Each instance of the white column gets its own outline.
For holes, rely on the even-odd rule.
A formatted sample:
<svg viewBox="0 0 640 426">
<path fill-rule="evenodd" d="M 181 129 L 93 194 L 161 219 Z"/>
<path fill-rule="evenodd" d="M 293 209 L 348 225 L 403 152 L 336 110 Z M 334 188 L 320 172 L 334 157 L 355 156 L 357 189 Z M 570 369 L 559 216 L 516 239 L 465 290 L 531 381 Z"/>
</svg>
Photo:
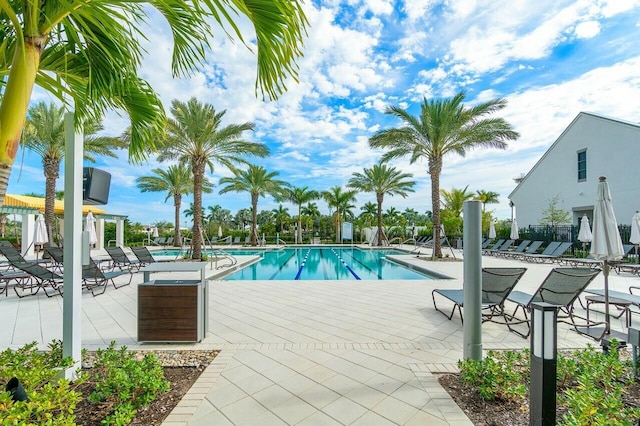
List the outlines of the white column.
<svg viewBox="0 0 640 426">
<path fill-rule="evenodd" d="M 101 218 L 97 218 L 96 223 L 96 231 L 98 242 L 97 240 L 96 248 L 97 250 L 101 250 L 103 249 L 105 245 L 104 236 L 104 227 L 105 221 Z"/>
<path fill-rule="evenodd" d="M 63 313 L 63 357 L 71 357 L 74 361 L 74 365 L 65 371 L 65 377 L 72 380 L 81 363 L 81 344 L 82 304 L 82 256 L 78 248 L 82 247 L 82 200 L 83 178 L 82 168 L 83 154 L 83 135 L 75 132 L 73 113 L 65 113 L 65 179 L 64 216 L 65 220 L 64 239 L 64 274 Z"/>
<path fill-rule="evenodd" d="M 32 244 L 34 235 L 35 227 L 35 216 L 32 214 L 22 214 L 22 229 L 21 248 L 23 257 L 27 257 L 34 256 L 35 253 L 33 244 Z"/>
<path fill-rule="evenodd" d="M 124 220 L 122 219 L 117 219 L 116 226 L 116 246 L 119 247 L 123 247 L 124 245 Z"/>
</svg>

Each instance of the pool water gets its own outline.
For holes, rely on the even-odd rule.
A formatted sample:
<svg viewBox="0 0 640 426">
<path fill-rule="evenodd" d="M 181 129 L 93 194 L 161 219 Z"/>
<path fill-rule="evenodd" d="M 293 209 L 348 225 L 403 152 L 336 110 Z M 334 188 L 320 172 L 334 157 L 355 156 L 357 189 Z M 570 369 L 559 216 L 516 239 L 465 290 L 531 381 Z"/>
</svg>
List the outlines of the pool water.
<svg viewBox="0 0 640 426">
<path fill-rule="evenodd" d="M 225 280 L 348 280 L 433 279 L 428 276 L 385 259 L 385 256 L 392 254 L 408 254 L 404 251 L 380 249 L 365 250 L 357 248 L 331 247 L 305 247 L 301 248 L 286 248 L 281 250 L 261 251 L 262 259 L 257 263 L 246 267 L 222 279 Z"/>
</svg>

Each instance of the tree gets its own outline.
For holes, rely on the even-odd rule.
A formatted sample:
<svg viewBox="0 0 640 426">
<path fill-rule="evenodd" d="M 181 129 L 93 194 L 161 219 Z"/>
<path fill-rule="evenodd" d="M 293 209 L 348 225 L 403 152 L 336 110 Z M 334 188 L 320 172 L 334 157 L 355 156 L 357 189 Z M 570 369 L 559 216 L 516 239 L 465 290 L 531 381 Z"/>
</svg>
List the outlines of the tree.
<svg viewBox="0 0 640 426">
<path fill-rule="evenodd" d="M 402 214 L 405 218 L 407 222 L 411 223 L 415 223 L 419 218 L 419 214 L 415 209 L 411 208 L 405 208 L 404 212 Z"/>
<path fill-rule="evenodd" d="M 42 159 L 43 169 L 45 180 L 45 210 L 44 215 L 49 241 L 53 241 L 54 209 L 56 197 L 56 185 L 60 170 L 60 165 L 65 155 L 64 107 L 58 107 L 53 104 L 48 104 L 41 102 L 28 109 L 28 115 L 21 142 L 23 147 L 38 154 Z M 84 144 L 84 157 L 87 161 L 95 162 L 95 155 L 117 157 L 114 150 L 126 148 L 126 144 L 120 139 L 109 137 L 98 137 L 94 135 L 103 128 L 99 123 L 91 122 L 86 122 L 84 126 L 85 131 Z"/>
<path fill-rule="evenodd" d="M 442 208 L 452 211 L 456 216 L 460 216 L 463 210 L 464 206 L 464 202 L 470 200 L 474 198 L 474 193 L 467 192 L 468 186 L 462 189 L 454 188 L 450 191 L 441 188 L 440 192 L 442 197 Z"/>
<path fill-rule="evenodd" d="M 277 198 L 282 196 L 284 191 L 289 186 L 286 182 L 276 179 L 278 172 L 269 172 L 263 166 L 249 165 L 247 170 L 234 170 L 234 177 L 224 177 L 220 179 L 220 185 L 228 185 L 221 189 L 219 193 L 222 194 L 229 192 L 249 192 L 251 196 L 252 215 L 251 246 L 257 246 L 257 208 L 258 200 L 260 196 L 264 197 L 268 194 Z"/>
<path fill-rule="evenodd" d="M 434 230 L 434 256 L 442 257 L 440 242 L 440 177 L 443 166 L 443 160 L 446 154 L 453 153 L 464 156 L 469 149 L 480 147 L 506 148 L 508 140 L 516 140 L 519 136 L 504 119 L 486 117 L 506 107 L 506 99 L 495 99 L 469 107 L 464 106 L 465 92 L 460 92 L 451 98 L 445 99 L 422 100 L 420 116 L 413 116 L 407 110 L 394 106 L 388 107 L 385 112 L 401 120 L 404 125 L 400 127 L 380 130 L 369 139 L 369 145 L 374 148 L 381 148 L 388 151 L 382 156 L 382 161 L 408 156 L 411 164 L 423 158 L 428 160 L 428 172 L 431 178 L 431 195 Z"/>
<path fill-rule="evenodd" d="M 546 225 L 555 226 L 561 224 L 572 223 L 571 213 L 570 212 L 559 207 L 560 199 L 559 194 L 547 200 L 548 204 L 546 208 L 542 210 L 542 216 L 540 222 L 542 225 Z"/>
<path fill-rule="evenodd" d="M 316 203 L 311 203 L 311 202 L 302 208 L 302 214 L 306 220 L 306 224 L 307 230 L 313 230 L 314 224 L 317 219 L 320 218 L 321 214 L 318 207 Z"/>
<path fill-rule="evenodd" d="M 225 1 L 185 2 L 176 0 L 141 2 L 129 0 L 84 1 L 80 0 L 58 1 L 44 0 L 39 2 L 17 0 L 6 4 L 2 9 L 2 42 L 0 46 L 0 69 L 5 77 L 1 83 L 4 87 L 0 110 L 0 207 L 3 202 L 12 165 L 14 161 L 34 84 L 38 85 L 63 102 L 75 105 L 76 123 L 83 123 L 89 118 L 100 119 L 108 109 L 117 109 L 128 113 L 131 123 L 130 157 L 136 160 L 143 159 L 154 146 L 153 136 L 164 127 L 164 112 L 160 99 L 148 83 L 137 76 L 143 54 L 139 40 L 146 38 L 142 26 L 152 9 L 164 17 L 173 35 L 172 69 L 174 76 L 187 76 L 204 64 L 204 54 L 214 36 L 211 20 L 224 29 L 228 37 L 238 39 L 257 54 L 256 92 L 260 91 L 264 97 L 275 98 L 286 90 L 286 80 L 297 79 L 296 59 L 302 55 L 302 40 L 308 23 L 299 0 L 244 1 L 240 0 Z M 250 41 L 245 41 L 234 18 L 240 16 L 253 27 Z"/>
<path fill-rule="evenodd" d="M 357 172 L 352 174 L 352 176 L 348 183 L 348 187 L 364 192 L 371 192 L 375 194 L 377 205 L 377 226 L 378 230 L 377 234 L 378 238 L 377 245 L 382 247 L 383 241 L 383 227 L 382 206 L 385 195 L 400 195 L 405 199 L 409 192 L 414 192 L 413 187 L 416 181 L 410 180 L 414 175 L 401 172 L 394 167 L 390 167 L 381 163 L 377 163 L 371 168 L 364 168 L 362 173 Z"/>
<path fill-rule="evenodd" d="M 335 208 L 336 210 L 334 214 L 334 223 L 336 227 L 336 242 L 341 242 L 341 227 L 342 219 L 347 216 L 350 209 L 354 207 L 351 203 L 356 201 L 356 191 L 343 191 L 341 187 L 335 186 L 326 191 L 321 192 L 322 197 L 327 203 L 330 209 Z"/>
<path fill-rule="evenodd" d="M 370 202 L 366 202 L 360 209 L 362 212 L 359 217 L 360 217 L 365 225 L 370 226 L 376 221 L 377 217 L 377 212 L 378 208 L 376 203 Z"/>
<path fill-rule="evenodd" d="M 277 232 L 283 232 L 285 225 L 289 225 L 290 216 L 287 208 L 283 207 L 281 203 L 277 209 L 273 209 L 272 212 L 274 216 L 275 226 Z"/>
<path fill-rule="evenodd" d="M 180 221 L 180 212 L 182 200 L 182 196 L 190 194 L 193 190 L 193 181 L 191 169 L 182 165 L 171 165 L 166 170 L 158 168 L 152 170 L 152 175 L 148 176 L 142 176 L 136 179 L 137 187 L 143 192 L 166 192 L 165 202 L 171 197 L 173 197 L 174 211 L 174 240 L 176 245 L 181 246 Z M 213 184 L 207 179 L 203 179 L 203 192 L 212 193 Z"/>
<path fill-rule="evenodd" d="M 176 99 L 172 103 L 171 112 L 174 118 L 167 121 L 167 129 L 161 144 L 160 162 L 167 159 L 177 159 L 183 164 L 189 164 L 193 174 L 194 190 L 194 204 L 196 213 L 194 217 L 193 250 L 192 259 L 201 260 L 202 234 L 202 188 L 204 176 L 207 166 L 212 173 L 216 162 L 233 170 L 237 164 L 249 164 L 245 157 L 250 156 L 264 157 L 268 155 L 269 151 L 265 144 L 241 140 L 243 132 L 254 129 L 253 123 L 233 124 L 221 127 L 221 121 L 227 111 L 216 112 L 212 105 L 198 102 L 195 98 L 191 98 L 186 104 Z"/>
<path fill-rule="evenodd" d="M 302 243 L 302 205 L 316 199 L 320 198 L 320 195 L 317 191 L 308 189 L 308 187 L 295 187 L 290 189 L 285 192 L 284 199 L 293 203 L 298 207 L 297 234 L 296 239 L 298 243 Z"/>
<path fill-rule="evenodd" d="M 250 209 L 242 208 L 244 209 L 239 209 L 234 218 L 234 221 L 237 227 L 243 231 L 246 223 L 250 223 L 252 218 L 252 212 Z"/>
<path fill-rule="evenodd" d="M 494 204 L 499 203 L 499 194 L 495 192 L 491 191 L 481 190 L 477 190 L 475 199 L 481 201 L 483 206 L 483 211 L 485 211 L 486 204 Z"/>
<path fill-rule="evenodd" d="M 209 213 L 206 217 L 210 227 L 212 223 L 219 226 L 228 226 L 232 219 L 231 211 L 227 209 L 221 208 L 223 207 L 217 204 L 213 206 L 208 206 L 207 211 L 208 209 Z M 210 232 L 217 232 L 217 230 L 210 229 Z"/>
</svg>

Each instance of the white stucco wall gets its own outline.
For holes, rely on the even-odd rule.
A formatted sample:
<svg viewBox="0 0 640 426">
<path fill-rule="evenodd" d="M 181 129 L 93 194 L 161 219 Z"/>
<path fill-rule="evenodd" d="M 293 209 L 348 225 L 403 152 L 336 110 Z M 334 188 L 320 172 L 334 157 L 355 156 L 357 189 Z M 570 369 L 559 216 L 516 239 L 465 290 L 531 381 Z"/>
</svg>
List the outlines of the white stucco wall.
<svg viewBox="0 0 640 426">
<path fill-rule="evenodd" d="M 583 211 L 587 211 L 590 221 L 599 177 L 606 176 L 609 183 L 618 224 L 629 224 L 634 212 L 640 208 L 640 125 L 611 119 L 587 113 L 580 113 L 509 196 L 517 208 L 517 219 L 520 227 L 539 224 L 544 209 L 548 207 L 550 198 L 559 196 L 559 208 L 573 212 L 573 224 L 577 225 Z M 587 152 L 587 179 L 578 183 L 578 170 L 577 153 L 585 148 Z"/>
</svg>

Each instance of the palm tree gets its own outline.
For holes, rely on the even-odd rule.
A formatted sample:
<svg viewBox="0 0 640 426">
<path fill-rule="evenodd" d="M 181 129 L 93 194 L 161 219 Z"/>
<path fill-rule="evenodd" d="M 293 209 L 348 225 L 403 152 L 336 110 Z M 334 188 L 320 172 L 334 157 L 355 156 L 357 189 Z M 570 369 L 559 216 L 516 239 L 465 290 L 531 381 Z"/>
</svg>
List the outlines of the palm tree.
<svg viewBox="0 0 640 426">
<path fill-rule="evenodd" d="M 216 112 L 212 105 L 198 102 L 194 97 L 186 103 L 176 100 L 172 102 L 171 112 L 174 118 L 168 120 L 165 136 L 161 144 L 160 162 L 166 159 L 177 159 L 184 164 L 189 164 L 193 173 L 194 191 L 194 206 L 196 214 L 194 215 L 193 252 L 192 257 L 197 260 L 201 259 L 202 233 L 202 186 L 206 167 L 213 173 L 214 163 L 222 164 L 234 171 L 237 164 L 249 164 L 244 157 L 249 156 L 265 157 L 270 152 L 265 144 L 241 140 L 243 132 L 254 129 L 253 123 L 233 124 L 221 127 L 221 120 L 227 111 Z"/>
<path fill-rule="evenodd" d="M 442 257 L 440 242 L 440 179 L 445 155 L 453 153 L 463 156 L 469 149 L 481 147 L 506 148 L 508 140 L 515 140 L 520 136 L 503 118 L 492 118 L 488 116 L 504 108 L 507 103 L 505 99 L 495 99 L 469 107 L 464 106 L 465 92 L 461 92 L 449 99 L 423 99 L 420 116 L 413 116 L 407 110 L 393 106 L 387 108 L 386 113 L 395 116 L 405 124 L 401 127 L 381 130 L 369 139 L 369 145 L 374 148 L 382 148 L 388 151 L 381 157 L 383 161 L 408 156 L 411 164 L 425 157 L 428 162 L 428 172 L 431 178 L 431 195 L 434 231 L 434 256 Z"/>
<path fill-rule="evenodd" d="M 298 215 L 297 228 L 296 241 L 301 244 L 302 241 L 302 204 L 307 203 L 313 200 L 320 198 L 320 194 L 314 190 L 309 190 L 308 187 L 295 187 L 290 189 L 285 193 L 284 198 L 294 204 L 298 207 Z"/>
<path fill-rule="evenodd" d="M 343 191 L 341 187 L 335 186 L 321 193 L 322 197 L 327 203 L 330 209 L 335 208 L 336 210 L 334 214 L 334 222 L 336 226 L 336 242 L 340 242 L 342 218 L 347 216 L 349 210 L 354 207 L 351 203 L 356 201 L 356 191 Z"/>
<path fill-rule="evenodd" d="M 377 216 L 377 210 L 378 208 L 376 203 L 371 202 L 367 202 L 359 209 L 363 212 L 359 216 L 367 226 L 371 226 L 374 221 L 376 220 Z"/>
<path fill-rule="evenodd" d="M 157 168 L 152 170 L 152 175 L 148 176 L 142 176 L 136 179 L 137 187 L 143 192 L 167 192 L 165 202 L 171 197 L 173 197 L 174 205 L 174 240 L 177 245 L 181 246 L 180 222 L 180 213 L 182 196 L 190 194 L 193 190 L 193 182 L 191 170 L 187 167 L 180 165 L 171 165 L 166 170 Z M 203 184 L 203 191 L 208 193 L 212 192 L 213 185 L 208 179 L 204 179 Z"/>
<path fill-rule="evenodd" d="M 236 38 L 257 54 L 256 92 L 260 91 L 263 97 L 276 98 L 286 90 L 286 81 L 290 78 L 296 81 L 298 69 L 295 62 L 302 53 L 303 38 L 308 24 L 300 0 L 183 2 L 176 0 L 140 2 L 131 0 L 86 1 L 82 0 L 56 1 L 38 1 L 18 0 L 3 4 L 2 12 L 2 42 L 0 46 L 0 69 L 3 75 L 3 94 L 0 107 L 0 207 L 3 202 L 12 165 L 14 161 L 34 85 L 39 86 L 63 102 L 74 105 L 78 122 L 84 122 L 91 117 L 98 121 L 109 108 L 127 112 L 131 122 L 130 157 L 142 160 L 154 146 L 153 135 L 163 129 L 165 116 L 161 101 L 149 84 L 137 75 L 144 54 L 139 40 L 145 37 L 143 26 L 152 9 L 165 19 L 173 35 L 172 68 L 175 77 L 188 76 L 205 63 L 205 54 L 216 31 L 210 23 L 212 19 L 231 38 Z M 250 41 L 245 41 L 234 19 L 238 19 L 253 26 Z"/>
<path fill-rule="evenodd" d="M 45 178 L 45 222 L 47 229 L 49 241 L 53 241 L 54 208 L 56 197 L 56 185 L 60 170 L 60 165 L 65 155 L 64 107 L 57 107 L 53 103 L 48 104 L 41 102 L 29 109 L 24 132 L 22 136 L 22 146 L 27 149 L 36 153 L 42 158 L 43 169 Z M 96 137 L 95 134 L 103 129 L 100 123 L 88 122 L 84 126 L 85 130 L 84 145 L 84 158 L 91 162 L 95 162 L 94 154 L 112 157 L 118 157 L 113 150 L 126 148 L 126 144 L 117 138 L 107 137 Z"/>
<path fill-rule="evenodd" d="M 319 209 L 316 203 L 309 202 L 306 206 L 302 207 L 302 211 L 301 212 L 304 217 L 308 220 L 306 224 L 308 231 L 309 229 L 309 222 L 311 225 L 311 230 L 313 230 L 315 220 L 321 216 Z"/>
<path fill-rule="evenodd" d="M 213 206 L 208 206 L 207 210 L 210 212 L 207 216 L 208 223 L 214 223 L 220 226 L 226 226 L 230 223 L 232 218 L 230 210 L 222 208 L 223 207 L 217 204 Z"/>
<path fill-rule="evenodd" d="M 414 192 L 413 187 L 416 181 L 408 180 L 414 176 L 408 173 L 404 173 L 394 168 L 381 163 L 377 163 L 371 169 L 364 168 L 362 173 L 357 172 L 352 174 L 352 176 L 348 183 L 348 187 L 365 192 L 371 192 L 376 195 L 377 207 L 377 245 L 382 247 L 383 241 L 383 233 L 382 206 L 385 195 L 399 195 L 406 198 L 408 192 Z"/>
<path fill-rule="evenodd" d="M 234 170 L 234 177 L 224 177 L 220 179 L 220 184 L 226 186 L 221 189 L 219 193 L 222 194 L 229 192 L 249 192 L 251 196 L 252 218 L 251 245 L 256 247 L 257 243 L 257 208 L 258 200 L 260 196 L 272 195 L 276 198 L 282 196 L 283 192 L 288 186 L 286 182 L 276 179 L 278 172 L 269 172 L 263 166 L 249 165 L 248 170 Z"/>
<path fill-rule="evenodd" d="M 289 222 L 290 216 L 287 208 L 283 207 L 281 203 L 277 209 L 273 209 L 272 212 L 274 216 L 276 228 L 276 232 L 282 232 L 284 228 Z"/>
<path fill-rule="evenodd" d="M 440 190 L 442 198 L 442 207 L 453 212 L 457 216 L 455 217 L 460 217 L 464 207 L 464 202 L 470 200 L 474 198 L 474 194 L 470 192 L 467 192 L 468 186 L 462 189 L 454 188 L 450 191 L 442 189 Z"/>
<path fill-rule="evenodd" d="M 483 211 L 485 211 L 486 204 L 494 204 L 499 203 L 499 194 L 493 191 L 477 190 L 475 199 L 481 201 L 483 205 Z"/>
</svg>

